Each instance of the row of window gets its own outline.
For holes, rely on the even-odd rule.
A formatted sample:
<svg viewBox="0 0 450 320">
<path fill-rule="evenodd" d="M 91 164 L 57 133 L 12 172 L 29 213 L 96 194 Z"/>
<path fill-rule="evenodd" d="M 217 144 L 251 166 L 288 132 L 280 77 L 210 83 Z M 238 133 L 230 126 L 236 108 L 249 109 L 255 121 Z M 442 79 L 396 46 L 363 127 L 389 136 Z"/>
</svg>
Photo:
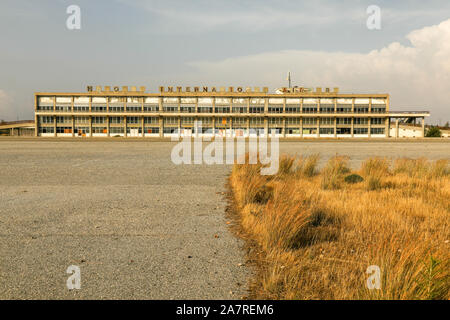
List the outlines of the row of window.
<svg viewBox="0 0 450 320">
<path fill-rule="evenodd" d="M 264 113 L 264 106 L 250 106 L 248 109 L 247 106 L 233 106 L 230 110 L 230 106 L 216 106 L 214 111 L 212 106 L 198 106 L 198 113 Z M 287 105 L 285 109 L 285 113 L 301 113 L 301 109 L 304 113 L 335 113 L 335 110 L 334 106 L 328 107 L 322 107 L 318 108 L 317 105 L 304 105 L 303 109 L 299 106 Z M 144 105 L 144 109 L 138 105 L 128 105 L 125 110 L 125 106 L 109 105 L 109 112 L 128 112 L 132 113 L 147 112 L 159 112 L 159 105 Z M 186 113 L 195 113 L 195 106 L 164 105 L 162 111 L 166 113 L 175 113 L 179 112 Z M 336 109 L 336 113 L 365 113 L 369 113 L 369 107 L 355 107 L 352 112 L 352 106 L 338 106 Z M 269 105 L 268 113 L 283 113 L 283 105 Z M 91 112 L 107 112 L 108 110 L 106 105 L 92 105 Z M 58 105 L 54 108 L 56 112 L 72 112 L 71 106 Z M 73 112 L 89 112 L 89 106 L 74 106 Z M 371 113 L 386 113 L 386 108 L 384 107 L 372 107 Z M 37 111 L 53 111 L 53 106 L 40 106 Z"/>
<path fill-rule="evenodd" d="M 334 125 L 334 117 L 317 118 L 311 117 L 307 117 L 302 119 L 304 125 L 317 125 L 317 119 L 320 119 L 320 125 Z M 56 123 L 72 123 L 72 118 L 68 116 L 56 116 Z M 120 124 L 124 123 L 124 117 L 111 116 L 109 119 L 110 124 Z M 352 118 L 336 118 L 336 123 L 339 125 L 350 125 L 352 122 Z M 89 116 L 77 116 L 73 118 L 75 123 L 89 123 Z M 44 124 L 52 124 L 54 120 L 53 116 L 40 116 L 40 122 Z M 137 124 L 141 123 L 141 117 L 125 117 L 128 124 Z M 370 124 L 369 123 L 369 118 L 354 118 L 354 125 Z M 159 117 L 144 117 L 144 123 L 159 124 Z M 163 119 L 165 123 L 174 125 L 178 124 L 178 117 L 167 117 Z M 107 123 L 107 118 L 95 116 L 92 119 L 92 123 L 97 124 Z M 381 125 L 385 123 L 385 118 L 372 118 L 370 121 L 372 125 Z M 286 123 L 289 125 L 300 124 L 300 118 L 286 118 Z M 193 117 L 181 117 L 181 123 L 193 123 L 196 119 Z M 283 118 L 268 118 L 269 124 L 283 123 Z M 260 123 L 264 123 L 264 118 L 250 118 L 250 123 L 255 124 Z M 234 118 L 233 122 L 237 124 L 244 124 L 247 122 L 247 118 Z M 212 123 L 212 118 L 205 117 L 198 120 L 207 123 Z"/>
<path fill-rule="evenodd" d="M 286 128 L 286 134 L 300 134 L 300 131 L 304 134 L 317 134 L 317 128 L 313 127 L 309 128 L 305 128 L 301 131 L 300 128 Z M 126 128 L 122 127 L 112 127 L 108 130 L 110 135 L 119 134 L 124 134 Z M 72 134 L 72 127 L 56 127 L 56 134 Z M 79 135 L 89 133 L 90 131 L 89 127 L 77 127 L 73 129 L 73 133 Z M 55 133 L 55 127 L 39 127 L 39 134 L 51 134 Z M 161 128 L 157 127 L 145 127 L 143 131 L 147 134 L 159 134 Z M 319 135 L 334 135 L 334 128 L 319 128 Z M 368 135 L 368 128 L 353 128 L 353 135 Z M 385 135 L 385 128 L 371 128 L 371 135 Z M 351 134 L 351 128 L 336 128 L 336 135 L 347 134 Z M 108 132 L 106 127 L 93 127 L 91 132 L 105 134 Z M 165 127 L 162 131 L 166 134 L 173 134 L 178 132 L 178 128 Z M 127 128 L 127 134 L 137 133 L 142 134 L 142 128 L 138 128 Z M 208 133 L 209 128 L 202 128 L 202 133 Z M 282 133 L 282 128 L 274 128 L 278 133 Z M 240 130 L 246 131 L 246 128 L 240 128 Z M 258 129 L 264 131 L 263 127 Z M 191 132 L 195 132 L 194 128 Z M 233 129 L 238 131 L 238 128 Z"/>
</svg>

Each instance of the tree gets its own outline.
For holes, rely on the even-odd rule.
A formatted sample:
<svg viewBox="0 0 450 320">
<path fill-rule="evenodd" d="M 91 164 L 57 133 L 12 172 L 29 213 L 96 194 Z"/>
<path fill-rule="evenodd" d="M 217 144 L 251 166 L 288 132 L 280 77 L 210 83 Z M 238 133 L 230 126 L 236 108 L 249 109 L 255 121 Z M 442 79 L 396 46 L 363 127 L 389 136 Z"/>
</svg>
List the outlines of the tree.
<svg viewBox="0 0 450 320">
<path fill-rule="evenodd" d="M 432 126 L 432 127 L 428 129 L 425 136 L 428 137 L 441 137 L 441 132 L 439 128 L 435 126 Z"/>
<path fill-rule="evenodd" d="M 446 128 L 450 128 L 450 122 L 448 121 L 447 121 L 444 126 Z"/>
</svg>

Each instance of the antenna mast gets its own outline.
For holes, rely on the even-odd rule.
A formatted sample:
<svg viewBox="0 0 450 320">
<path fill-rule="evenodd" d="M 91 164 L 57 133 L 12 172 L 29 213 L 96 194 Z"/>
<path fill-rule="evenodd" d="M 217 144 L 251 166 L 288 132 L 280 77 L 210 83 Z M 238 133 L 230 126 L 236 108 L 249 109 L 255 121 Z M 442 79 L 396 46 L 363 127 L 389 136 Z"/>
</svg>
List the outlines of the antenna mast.
<svg viewBox="0 0 450 320">
<path fill-rule="evenodd" d="M 289 84 L 289 88 L 291 88 L 291 73 L 292 72 L 288 71 L 288 75 L 287 79 Z"/>
</svg>

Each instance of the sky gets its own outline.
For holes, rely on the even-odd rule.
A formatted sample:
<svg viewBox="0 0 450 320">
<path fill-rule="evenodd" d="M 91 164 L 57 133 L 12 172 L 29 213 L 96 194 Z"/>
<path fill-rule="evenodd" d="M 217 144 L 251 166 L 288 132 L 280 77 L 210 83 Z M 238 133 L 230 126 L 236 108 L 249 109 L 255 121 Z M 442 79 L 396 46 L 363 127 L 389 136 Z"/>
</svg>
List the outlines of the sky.
<svg viewBox="0 0 450 320">
<path fill-rule="evenodd" d="M 391 97 L 391 110 L 430 110 L 431 116 L 426 122 L 443 124 L 450 119 L 450 0 L 410 1 L 317 0 L 313 1 L 265 0 L 254 1 L 242 0 L 155 1 L 133 0 L 0 0 L 0 120 L 34 119 L 33 92 L 84 92 L 87 85 L 116 86 L 146 86 L 148 92 L 157 92 L 159 86 L 268 86 L 270 90 L 287 85 L 286 74 L 290 70 L 294 85 L 309 87 L 339 87 L 341 92 L 356 93 L 389 93 Z M 81 30 L 69 30 L 65 24 L 70 15 L 66 11 L 71 4 L 81 8 Z M 371 30 L 366 26 L 369 15 L 366 8 L 376 4 L 381 10 L 380 30 Z"/>
</svg>

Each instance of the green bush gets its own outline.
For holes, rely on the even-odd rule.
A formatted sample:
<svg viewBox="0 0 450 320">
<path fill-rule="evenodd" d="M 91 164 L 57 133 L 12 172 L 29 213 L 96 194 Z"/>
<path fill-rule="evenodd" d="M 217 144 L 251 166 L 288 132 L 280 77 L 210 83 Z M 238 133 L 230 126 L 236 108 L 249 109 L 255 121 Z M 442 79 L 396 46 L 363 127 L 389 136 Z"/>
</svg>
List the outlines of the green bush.
<svg viewBox="0 0 450 320">
<path fill-rule="evenodd" d="M 347 176 L 344 179 L 345 182 L 351 184 L 359 183 L 363 181 L 364 181 L 363 177 L 357 174 L 351 174 Z"/>
<path fill-rule="evenodd" d="M 432 126 L 432 127 L 428 129 L 425 136 L 428 137 L 441 137 L 441 132 L 439 128 L 434 126 Z"/>
</svg>

